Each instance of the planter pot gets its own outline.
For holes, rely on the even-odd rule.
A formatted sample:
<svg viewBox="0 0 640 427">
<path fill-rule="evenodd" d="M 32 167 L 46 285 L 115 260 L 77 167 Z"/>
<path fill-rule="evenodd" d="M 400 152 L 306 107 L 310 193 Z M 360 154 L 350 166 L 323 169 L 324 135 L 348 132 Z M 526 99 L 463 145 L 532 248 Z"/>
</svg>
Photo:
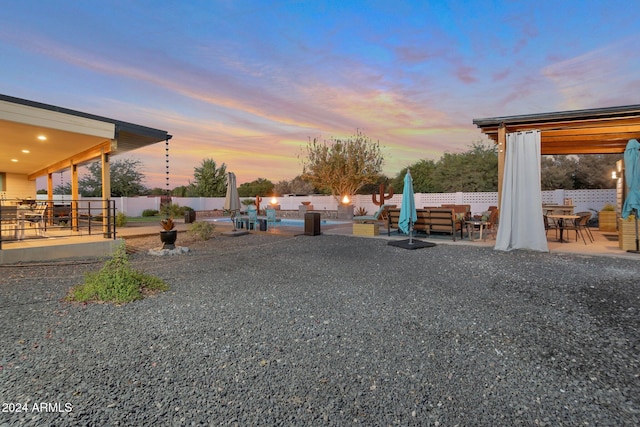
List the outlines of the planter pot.
<svg viewBox="0 0 640 427">
<path fill-rule="evenodd" d="M 616 232 L 617 228 L 617 223 L 616 225 L 617 217 L 617 213 L 614 211 L 600 211 L 598 215 L 599 225 L 599 230 L 602 232 Z"/>
<path fill-rule="evenodd" d="M 350 203 L 349 205 L 339 204 L 337 208 L 337 219 L 350 220 L 352 220 L 354 215 L 353 212 L 354 207 Z"/>
<path fill-rule="evenodd" d="M 299 213 L 302 217 L 303 216 L 308 212 L 314 211 L 312 210 L 314 209 L 313 205 L 309 204 L 303 204 L 299 206 Z"/>
<path fill-rule="evenodd" d="M 353 235 L 364 236 L 372 236 L 374 237 L 379 235 L 379 224 L 375 223 L 353 223 Z"/>
<path fill-rule="evenodd" d="M 175 242 L 177 238 L 177 230 L 172 230 L 168 231 L 161 231 L 160 233 L 160 237 L 161 241 L 163 244 L 162 248 L 165 249 L 175 249 Z"/>
<path fill-rule="evenodd" d="M 622 250 L 636 250 L 636 228 L 635 219 L 632 215 L 626 220 L 620 218 L 619 221 L 618 236 L 619 248 Z M 640 222 L 639 224 L 639 230 L 640 228 Z"/>
</svg>

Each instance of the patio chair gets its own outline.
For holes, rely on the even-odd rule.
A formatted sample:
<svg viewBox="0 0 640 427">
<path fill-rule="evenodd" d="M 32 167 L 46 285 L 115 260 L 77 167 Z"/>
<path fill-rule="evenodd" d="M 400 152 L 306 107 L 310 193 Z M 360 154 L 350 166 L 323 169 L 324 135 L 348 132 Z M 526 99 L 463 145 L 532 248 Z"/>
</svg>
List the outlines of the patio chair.
<svg viewBox="0 0 640 427">
<path fill-rule="evenodd" d="M 567 238 L 569 238 L 569 231 L 575 231 L 576 235 L 576 243 L 578 240 L 578 236 L 580 236 L 585 244 L 586 246 L 586 240 L 583 233 L 582 234 L 582 229 L 579 224 L 582 217 L 574 219 L 565 219 L 562 224 L 563 230 L 567 231 Z"/>
<path fill-rule="evenodd" d="M 0 231 L 3 240 L 7 240 L 7 236 L 11 235 L 13 239 L 18 239 L 18 215 L 16 206 L 0 206 Z"/>
<path fill-rule="evenodd" d="M 492 210 L 487 222 L 487 223 L 483 237 L 483 240 L 486 241 L 487 237 L 491 234 L 495 240 L 497 237 L 497 232 L 499 224 L 499 211 L 496 207 L 496 209 Z"/>
<path fill-rule="evenodd" d="M 257 230 L 258 226 L 257 209 L 255 205 L 250 205 L 247 210 L 248 218 L 247 223 L 246 221 L 247 226 L 247 230 L 254 229 L 252 230 Z"/>
<path fill-rule="evenodd" d="M 364 216 L 354 216 L 352 220 L 361 223 L 371 222 L 384 221 L 386 220 L 386 209 L 392 205 L 382 204 L 378 211 L 372 215 Z"/>
<path fill-rule="evenodd" d="M 44 220 L 47 207 L 47 202 L 38 202 L 36 208 L 31 212 L 26 212 L 24 215 L 25 220 L 31 224 L 36 226 L 36 233 L 41 236 L 44 236 L 45 228 L 45 224 Z"/>
<path fill-rule="evenodd" d="M 549 219 L 547 215 L 543 215 L 545 229 L 545 233 L 548 237 L 548 234 L 549 230 L 555 230 L 555 238 L 558 239 L 558 228 L 555 222 Z"/>
<path fill-rule="evenodd" d="M 266 214 L 267 230 L 268 231 L 272 229 L 270 228 L 276 228 L 278 224 L 277 218 L 276 217 L 276 213 L 275 209 L 274 209 L 269 208 L 265 209 Z"/>
<path fill-rule="evenodd" d="M 586 245 L 586 241 L 584 238 L 584 234 L 586 234 L 592 244 L 594 241 L 593 236 L 589 228 L 588 223 L 591 217 L 591 212 L 579 212 L 575 214 L 580 217 L 577 221 L 575 225 L 578 231 L 582 236 L 584 242 Z"/>
</svg>

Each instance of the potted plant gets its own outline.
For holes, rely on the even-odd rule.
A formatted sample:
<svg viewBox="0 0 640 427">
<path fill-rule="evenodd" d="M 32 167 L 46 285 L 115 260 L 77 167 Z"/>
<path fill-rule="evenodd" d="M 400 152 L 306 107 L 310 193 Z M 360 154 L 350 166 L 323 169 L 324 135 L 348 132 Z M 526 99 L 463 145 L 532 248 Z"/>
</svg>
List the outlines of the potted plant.
<svg viewBox="0 0 640 427">
<path fill-rule="evenodd" d="M 607 203 L 603 207 L 598 214 L 599 226 L 599 230 L 602 232 L 615 232 L 617 229 L 617 225 L 616 223 L 617 219 L 617 215 L 616 208 L 613 204 Z"/>
<path fill-rule="evenodd" d="M 636 250 L 636 238 L 635 215 L 631 214 L 626 219 L 620 218 L 618 220 L 618 236 L 619 248 L 622 250 Z"/>
<path fill-rule="evenodd" d="M 168 217 L 160 221 L 160 223 L 163 229 L 160 233 L 160 239 L 163 244 L 162 249 L 175 249 L 175 242 L 177 238 L 177 230 L 175 230 L 175 224 L 172 218 Z"/>
</svg>

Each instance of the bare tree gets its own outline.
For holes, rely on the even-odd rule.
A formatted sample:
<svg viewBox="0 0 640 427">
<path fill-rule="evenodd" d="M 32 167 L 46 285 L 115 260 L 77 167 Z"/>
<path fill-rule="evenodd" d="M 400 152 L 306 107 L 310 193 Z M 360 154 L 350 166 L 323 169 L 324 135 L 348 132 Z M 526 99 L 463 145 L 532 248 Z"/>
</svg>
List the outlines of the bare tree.
<svg viewBox="0 0 640 427">
<path fill-rule="evenodd" d="M 332 138 L 329 142 L 320 142 L 315 138 L 309 141 L 304 152 L 302 178 L 308 181 L 316 188 L 328 190 L 339 201 L 342 196 L 355 194 L 364 185 L 376 182 L 382 172 L 383 156 L 378 142 L 374 142 L 361 131 L 357 131 L 355 135 L 345 139 Z"/>
</svg>

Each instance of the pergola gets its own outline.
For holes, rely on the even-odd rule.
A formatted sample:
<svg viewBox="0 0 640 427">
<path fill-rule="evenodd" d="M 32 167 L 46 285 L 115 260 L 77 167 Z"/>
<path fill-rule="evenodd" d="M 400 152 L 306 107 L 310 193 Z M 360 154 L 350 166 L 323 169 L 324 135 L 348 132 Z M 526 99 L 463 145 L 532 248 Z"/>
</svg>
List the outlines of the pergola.
<svg viewBox="0 0 640 427">
<path fill-rule="evenodd" d="M 640 105 L 624 106 L 534 114 L 475 119 L 472 121 L 486 135 L 498 145 L 498 190 L 500 196 L 502 188 L 507 133 L 538 129 L 541 133 L 541 155 L 593 154 L 623 153 L 629 139 L 640 139 Z"/>
</svg>

